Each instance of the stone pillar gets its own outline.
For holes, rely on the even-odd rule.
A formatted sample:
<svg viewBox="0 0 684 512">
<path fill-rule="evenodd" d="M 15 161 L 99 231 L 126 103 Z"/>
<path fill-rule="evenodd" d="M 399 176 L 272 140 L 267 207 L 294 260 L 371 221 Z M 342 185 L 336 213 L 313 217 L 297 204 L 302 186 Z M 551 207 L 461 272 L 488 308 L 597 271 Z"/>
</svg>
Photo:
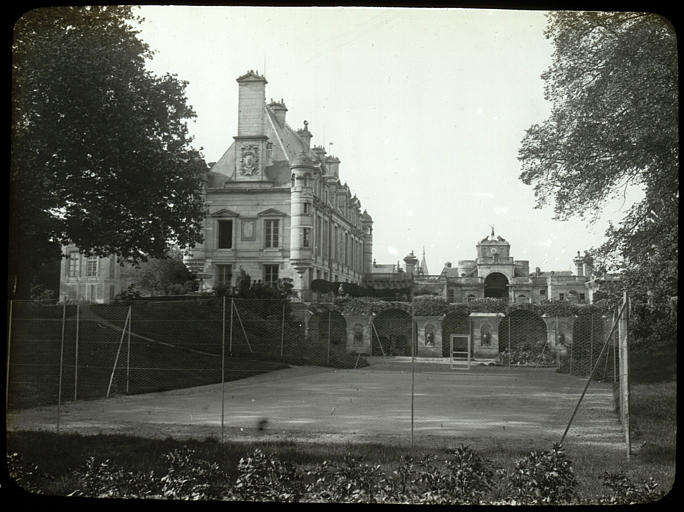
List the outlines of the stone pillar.
<svg viewBox="0 0 684 512">
<path fill-rule="evenodd" d="M 417 356 L 424 357 L 442 357 L 442 323 L 444 316 L 413 316 L 417 326 Z"/>
<path fill-rule="evenodd" d="M 346 330 L 347 336 L 346 347 L 347 353 L 354 354 L 371 355 L 371 331 L 372 315 L 356 314 L 344 314 L 346 325 Z"/>
<path fill-rule="evenodd" d="M 559 352 L 562 357 L 566 356 L 568 348 L 573 343 L 574 322 L 575 316 L 565 317 L 559 317 L 543 315 L 542 317 L 547 326 L 547 339 L 549 348 L 555 353 Z"/>
<path fill-rule="evenodd" d="M 472 357 L 489 359 L 498 357 L 499 353 L 499 324 L 501 319 L 504 315 L 501 313 L 471 313 L 469 317 L 471 322 L 471 329 Z"/>
</svg>

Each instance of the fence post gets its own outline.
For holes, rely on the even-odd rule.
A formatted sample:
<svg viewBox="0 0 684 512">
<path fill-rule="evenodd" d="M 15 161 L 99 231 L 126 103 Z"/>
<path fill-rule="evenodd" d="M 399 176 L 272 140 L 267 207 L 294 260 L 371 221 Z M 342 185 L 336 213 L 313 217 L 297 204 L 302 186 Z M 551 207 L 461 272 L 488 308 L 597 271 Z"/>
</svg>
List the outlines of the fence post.
<svg viewBox="0 0 684 512">
<path fill-rule="evenodd" d="M 509 312 L 508 321 L 508 336 L 507 340 L 508 360 L 508 367 L 510 370 L 511 364 L 512 355 L 511 350 L 511 315 Z"/>
<path fill-rule="evenodd" d="M 224 422 L 225 400 L 225 312 L 226 298 L 224 294 L 222 298 L 222 334 L 221 341 L 222 339 L 221 352 L 221 443 L 224 439 Z M 231 308 L 231 316 L 232 314 L 232 306 Z M 231 322 L 231 328 L 232 326 L 232 320 Z"/>
<path fill-rule="evenodd" d="M 327 362 L 329 365 L 330 361 L 330 357 L 331 337 L 331 312 L 329 309 L 328 314 L 328 329 L 327 350 Z"/>
<path fill-rule="evenodd" d="M 280 353 L 281 361 L 284 357 L 284 339 L 285 317 L 285 307 L 286 305 L 284 299 L 283 301 L 282 313 L 281 330 L 281 355 Z"/>
<path fill-rule="evenodd" d="M 591 314 L 590 335 L 590 362 L 589 369 L 593 368 L 593 348 L 594 326 L 594 316 L 592 312 Z"/>
<path fill-rule="evenodd" d="M 117 366 L 126 331 L 130 317 L 131 311 L 131 306 L 129 306 L 128 313 L 125 320 L 124 326 L 122 330 L 120 342 L 117 351 L 114 363 L 110 377 L 109 383 L 106 395 L 106 398 L 109 398 L 113 381 L 114 374 Z"/>
<path fill-rule="evenodd" d="M 8 326 L 7 349 L 7 358 L 6 389 L 6 414 L 8 410 L 9 396 L 10 369 L 10 363 L 11 359 L 10 357 L 11 339 L 12 327 L 13 305 L 13 300 L 10 300 L 9 303 Z"/>
<path fill-rule="evenodd" d="M 231 307 L 230 318 L 229 339 L 229 356 L 232 357 L 232 351 L 233 329 L 233 320 L 234 302 L 234 298 L 231 297 Z M 225 306 L 224 308 L 224 315 L 225 313 Z"/>
<path fill-rule="evenodd" d="M 612 339 L 613 362 L 613 383 L 617 383 L 618 375 L 617 352 L 617 340 L 614 336 Z M 615 311 L 613 311 L 613 325 L 616 320 L 615 315 Z"/>
<path fill-rule="evenodd" d="M 620 382 L 619 386 L 620 392 L 620 413 L 625 435 L 625 441 L 627 453 L 627 460 L 630 461 L 631 449 L 630 424 L 629 397 L 629 370 L 628 337 L 629 315 L 629 298 L 626 290 L 623 294 L 623 313 L 619 320 L 618 330 L 619 352 L 619 364 Z"/>
<path fill-rule="evenodd" d="M 74 382 L 74 401 L 78 400 L 77 399 L 77 394 L 78 372 L 78 361 L 79 339 L 79 335 L 80 313 L 80 305 L 77 304 L 76 309 L 76 323 L 75 346 L 75 359 Z"/>
<path fill-rule="evenodd" d="M 130 362 L 131 340 L 132 313 L 132 303 L 129 307 L 129 321 L 128 325 L 127 348 L 127 355 L 126 378 L 126 394 L 129 394 L 130 369 Z"/>
<path fill-rule="evenodd" d="M 573 375 L 573 361 L 574 353 L 573 348 L 576 341 L 574 334 L 573 333 L 573 338 L 572 342 L 570 346 L 570 350 L 569 371 L 569 375 Z M 556 329 L 555 337 L 557 338 L 557 331 Z"/>
<path fill-rule="evenodd" d="M 411 377 L 411 426 L 410 445 L 412 449 L 414 446 L 414 398 L 415 376 L 415 353 L 416 349 L 415 340 L 415 327 L 414 316 L 413 304 L 410 305 L 411 314 L 410 315 L 412 335 L 411 342 L 412 352 Z"/>
<path fill-rule="evenodd" d="M 61 330 L 60 354 L 59 371 L 58 394 L 57 422 L 56 430 L 58 434 L 60 430 L 61 397 L 62 393 L 62 384 L 63 362 L 64 339 L 65 333 L 66 305 L 66 300 L 63 305 L 62 327 Z"/>
</svg>

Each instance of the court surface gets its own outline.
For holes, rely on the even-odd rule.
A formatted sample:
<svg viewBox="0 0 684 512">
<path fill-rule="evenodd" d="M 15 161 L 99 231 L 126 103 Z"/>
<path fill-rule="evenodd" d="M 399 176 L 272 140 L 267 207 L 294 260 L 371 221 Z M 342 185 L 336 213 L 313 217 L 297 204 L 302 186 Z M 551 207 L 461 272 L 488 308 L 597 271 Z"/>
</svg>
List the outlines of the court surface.
<svg viewBox="0 0 684 512">
<path fill-rule="evenodd" d="M 514 368 L 475 366 L 468 370 L 451 370 L 448 365 L 417 364 L 413 373 L 410 364 L 377 360 L 369 367 L 345 370 L 317 367 L 293 367 L 232 382 L 171 391 L 64 403 L 59 412 L 59 431 L 87 434 L 123 434 L 153 437 L 196 438 L 216 437 L 227 440 L 286 439 L 331 442 L 375 442 L 409 444 L 411 439 L 411 411 L 413 407 L 413 443 L 430 445 L 485 444 L 513 439 L 530 441 L 531 445 L 559 441 L 585 384 L 586 379 L 557 373 L 554 369 Z M 566 444 L 597 444 L 621 449 L 624 438 L 613 406 L 611 384 L 592 382 L 567 437 Z M 57 430 L 57 405 L 9 412 L 7 416 L 7 430 Z M 411 400 L 412 379 L 414 394 Z"/>
</svg>

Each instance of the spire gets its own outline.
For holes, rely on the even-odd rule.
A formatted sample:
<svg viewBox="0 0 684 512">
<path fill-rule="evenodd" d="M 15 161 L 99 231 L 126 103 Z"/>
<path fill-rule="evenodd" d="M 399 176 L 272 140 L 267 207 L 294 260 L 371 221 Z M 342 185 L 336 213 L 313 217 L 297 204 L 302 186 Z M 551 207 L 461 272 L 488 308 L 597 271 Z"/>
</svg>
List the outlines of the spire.
<svg viewBox="0 0 684 512">
<path fill-rule="evenodd" d="M 425 248 L 423 247 L 422 259 L 420 264 L 421 270 L 424 275 L 428 275 L 429 273 L 427 267 L 426 259 L 425 254 Z"/>
</svg>

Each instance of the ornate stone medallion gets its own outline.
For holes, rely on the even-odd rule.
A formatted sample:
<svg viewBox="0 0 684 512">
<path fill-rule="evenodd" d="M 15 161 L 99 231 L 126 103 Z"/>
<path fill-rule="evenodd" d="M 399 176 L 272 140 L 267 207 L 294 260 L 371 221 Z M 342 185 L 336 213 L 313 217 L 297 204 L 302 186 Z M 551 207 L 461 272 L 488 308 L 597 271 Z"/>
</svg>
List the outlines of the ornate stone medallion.
<svg viewBox="0 0 684 512">
<path fill-rule="evenodd" d="M 241 147 L 240 172 L 241 175 L 250 176 L 257 174 L 259 167 L 259 148 L 255 145 L 245 145 Z"/>
</svg>

